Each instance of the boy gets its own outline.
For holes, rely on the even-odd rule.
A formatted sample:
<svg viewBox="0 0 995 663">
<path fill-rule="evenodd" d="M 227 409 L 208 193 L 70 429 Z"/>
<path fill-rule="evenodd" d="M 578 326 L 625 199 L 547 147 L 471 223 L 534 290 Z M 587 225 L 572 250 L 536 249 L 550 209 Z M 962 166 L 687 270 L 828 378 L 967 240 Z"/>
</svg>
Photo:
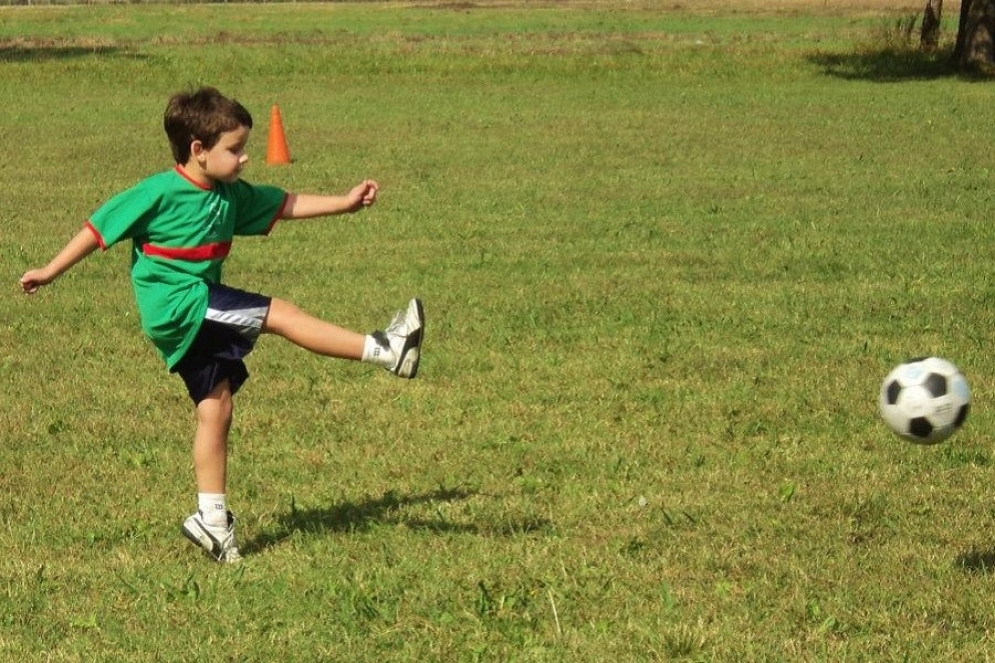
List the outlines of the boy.
<svg viewBox="0 0 995 663">
<path fill-rule="evenodd" d="M 234 517 L 228 509 L 226 495 L 227 443 L 232 417 L 232 398 L 249 376 L 243 361 L 261 333 L 276 334 L 312 352 L 327 356 L 376 363 L 403 379 L 416 377 L 424 324 L 422 305 L 416 298 L 383 331 L 364 336 L 312 317 L 289 302 L 221 285 L 221 268 L 235 235 L 266 235 L 277 220 L 307 218 L 355 212 L 375 203 L 378 183 L 366 179 L 343 195 L 296 195 L 271 186 L 254 186 L 239 178 L 248 159 L 245 150 L 253 118 L 242 105 L 209 87 L 171 97 L 163 121 L 176 164 L 173 169 L 151 176 L 110 199 L 94 213 L 75 237 L 44 267 L 27 271 L 19 280 L 24 293 L 34 293 L 99 248 L 104 250 L 123 239 L 132 239 L 131 279 L 144 332 L 150 338 L 171 371 L 181 375 L 198 414 L 193 453 L 199 508 L 182 525 L 182 534 L 223 563 L 240 560 L 234 534 Z"/>
</svg>

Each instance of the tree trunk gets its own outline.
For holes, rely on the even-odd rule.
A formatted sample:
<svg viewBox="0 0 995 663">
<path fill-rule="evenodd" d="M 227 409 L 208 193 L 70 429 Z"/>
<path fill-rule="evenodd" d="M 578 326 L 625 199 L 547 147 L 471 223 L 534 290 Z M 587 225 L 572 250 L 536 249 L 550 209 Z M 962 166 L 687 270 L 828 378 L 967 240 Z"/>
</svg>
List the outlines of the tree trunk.
<svg viewBox="0 0 995 663">
<path fill-rule="evenodd" d="M 954 57 L 958 66 L 962 69 L 990 72 L 995 70 L 995 0 L 962 0 L 959 25 Z"/>
<path fill-rule="evenodd" d="M 923 51 L 934 51 L 938 45 L 941 23 L 942 8 L 943 0 L 926 0 L 922 19 L 920 39 L 920 46 Z"/>
</svg>

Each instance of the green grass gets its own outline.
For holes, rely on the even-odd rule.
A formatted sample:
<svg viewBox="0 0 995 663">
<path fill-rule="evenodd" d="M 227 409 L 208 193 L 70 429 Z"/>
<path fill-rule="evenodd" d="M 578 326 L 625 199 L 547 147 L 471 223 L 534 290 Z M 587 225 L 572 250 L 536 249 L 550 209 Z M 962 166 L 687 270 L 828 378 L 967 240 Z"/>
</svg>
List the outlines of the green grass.
<svg viewBox="0 0 995 663">
<path fill-rule="evenodd" d="M 920 56 L 879 37 L 896 16 L 883 10 L 842 11 L 817 2 L 789 9 L 602 3 L 235 5 L 17 7 L 0 9 L 0 145 L 2 263 L 10 293 L 0 325 L 0 367 L 6 383 L 0 430 L 0 659 L 33 661 L 164 660 L 335 661 L 984 661 L 995 633 L 990 601 L 995 548 L 991 504 L 993 259 L 989 84 L 951 76 L 941 56 Z M 247 178 L 300 191 L 341 191 L 364 176 L 381 180 L 381 200 L 363 215 L 279 226 L 270 238 L 238 242 L 225 272 L 231 284 L 282 297 L 353 329 L 371 330 L 414 293 L 425 299 L 429 331 L 419 380 L 400 382 L 366 366 L 326 361 L 267 337 L 249 361 L 253 377 L 236 400 L 230 491 L 246 561 L 235 569 L 211 564 L 180 537 L 177 529 L 195 502 L 189 450 L 194 418 L 179 379 L 166 373 L 137 326 L 122 247 L 94 256 L 33 299 L 17 294 L 17 276 L 48 259 L 107 196 L 170 164 L 160 116 L 171 92 L 205 82 L 243 100 L 257 120 Z M 934 353 L 956 362 L 973 385 L 973 411 L 966 428 L 944 446 L 916 448 L 889 434 L 875 412 L 879 381 L 900 359 Z M 287 168 L 263 164 L 270 105 L 280 105 L 294 163 Z"/>
</svg>

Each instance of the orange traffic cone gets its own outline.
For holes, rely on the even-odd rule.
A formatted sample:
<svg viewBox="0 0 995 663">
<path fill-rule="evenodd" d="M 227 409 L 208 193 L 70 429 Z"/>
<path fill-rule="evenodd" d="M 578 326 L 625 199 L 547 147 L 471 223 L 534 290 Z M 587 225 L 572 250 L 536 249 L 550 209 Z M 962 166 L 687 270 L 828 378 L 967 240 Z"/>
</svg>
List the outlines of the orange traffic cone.
<svg viewBox="0 0 995 663">
<path fill-rule="evenodd" d="M 281 118 L 280 111 L 277 105 L 273 105 L 271 112 L 266 159 L 267 164 L 290 164 L 290 158 Z"/>
</svg>

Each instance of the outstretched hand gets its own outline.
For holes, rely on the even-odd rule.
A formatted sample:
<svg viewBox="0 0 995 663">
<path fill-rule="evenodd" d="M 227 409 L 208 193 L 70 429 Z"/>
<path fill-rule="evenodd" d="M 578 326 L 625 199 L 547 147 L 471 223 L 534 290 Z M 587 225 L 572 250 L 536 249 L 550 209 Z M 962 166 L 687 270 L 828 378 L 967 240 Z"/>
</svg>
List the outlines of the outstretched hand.
<svg viewBox="0 0 995 663">
<path fill-rule="evenodd" d="M 345 195 L 349 202 L 349 211 L 357 211 L 363 207 L 367 207 L 371 205 L 375 202 L 379 186 L 377 182 L 373 180 L 365 180 L 353 188 Z"/>
<path fill-rule="evenodd" d="M 37 269 L 27 271 L 20 279 L 19 283 L 22 289 L 25 294 L 34 294 L 41 286 L 49 284 L 52 279 L 46 274 L 44 270 Z"/>
<path fill-rule="evenodd" d="M 83 227 L 49 263 L 43 268 L 30 270 L 24 273 L 19 281 L 22 289 L 26 294 L 33 294 L 42 286 L 52 283 L 57 278 L 67 270 L 97 249 L 100 245 L 98 237 L 90 225 Z"/>
<path fill-rule="evenodd" d="M 307 194 L 299 194 L 289 193 L 284 206 L 280 213 L 280 219 L 301 219 L 356 212 L 373 204 L 376 199 L 379 186 L 375 180 L 365 180 L 355 186 L 346 193 L 337 195 Z"/>
</svg>

